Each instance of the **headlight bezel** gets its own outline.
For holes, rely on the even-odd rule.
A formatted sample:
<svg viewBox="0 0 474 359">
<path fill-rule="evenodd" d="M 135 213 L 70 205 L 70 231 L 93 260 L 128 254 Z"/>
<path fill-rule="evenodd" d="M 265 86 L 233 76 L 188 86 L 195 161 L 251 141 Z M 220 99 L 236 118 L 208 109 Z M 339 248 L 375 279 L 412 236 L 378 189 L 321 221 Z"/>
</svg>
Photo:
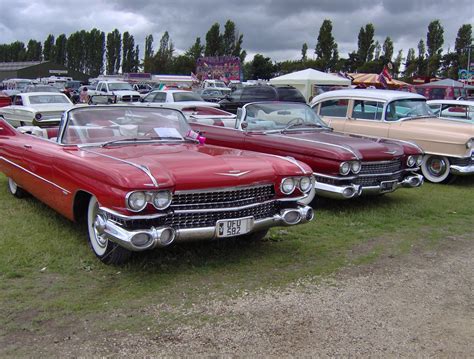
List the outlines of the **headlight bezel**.
<svg viewBox="0 0 474 359">
<path fill-rule="evenodd" d="M 291 195 L 295 190 L 297 185 L 296 181 L 294 177 L 286 177 L 282 179 L 280 183 L 280 192 L 286 195 Z M 286 191 L 283 189 L 286 181 L 291 181 L 292 183 L 292 187 L 291 191 Z"/>
<path fill-rule="evenodd" d="M 164 210 L 168 208 L 171 204 L 172 200 L 172 192 L 168 190 L 150 191 L 136 190 L 138 191 L 132 191 L 128 193 L 125 198 L 125 203 L 127 209 L 133 212 L 141 212 L 146 208 L 148 204 L 151 204 L 155 209 L 160 210 Z M 131 201 L 133 201 L 135 196 L 140 196 L 140 195 L 144 196 L 143 205 L 139 206 L 133 206 Z M 161 207 L 155 201 L 158 194 L 163 194 L 166 193 L 167 199 Z"/>
<path fill-rule="evenodd" d="M 351 169 L 351 163 L 347 161 L 343 161 L 345 162 L 341 162 L 339 166 L 339 173 L 344 176 L 348 175 L 350 173 Z M 347 168 L 347 171 L 344 169 Z"/>
<path fill-rule="evenodd" d="M 466 143 L 466 148 L 468 149 L 472 149 L 474 146 L 474 138 L 469 139 Z"/>
<path fill-rule="evenodd" d="M 298 182 L 298 187 L 301 192 L 306 194 L 306 193 L 310 192 L 313 186 L 313 177 L 311 176 L 304 176 L 300 178 Z M 303 180 L 308 181 L 308 184 L 306 189 L 303 188 L 302 183 Z"/>
<path fill-rule="evenodd" d="M 359 174 L 362 168 L 362 165 L 360 161 L 351 161 L 351 167 L 350 171 L 354 174 Z M 358 168 L 354 169 L 354 166 L 358 166 Z"/>
<path fill-rule="evenodd" d="M 406 166 L 410 168 L 415 167 L 415 166 L 417 162 L 416 156 L 412 155 L 410 155 L 407 157 Z"/>
</svg>

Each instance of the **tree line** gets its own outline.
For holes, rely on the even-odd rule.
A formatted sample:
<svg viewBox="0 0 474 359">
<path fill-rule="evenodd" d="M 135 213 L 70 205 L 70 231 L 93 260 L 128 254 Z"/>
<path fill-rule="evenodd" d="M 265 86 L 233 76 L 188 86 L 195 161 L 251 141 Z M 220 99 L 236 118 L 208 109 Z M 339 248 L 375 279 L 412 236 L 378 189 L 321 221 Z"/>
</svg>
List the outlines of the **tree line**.
<svg viewBox="0 0 474 359">
<path fill-rule="evenodd" d="M 340 57 L 337 43 L 333 35 L 333 26 L 331 20 L 325 19 L 319 29 L 314 48 L 314 56 L 310 59 L 308 55 L 309 48 L 307 43 L 302 44 L 300 60 L 275 62 L 261 54 L 256 54 L 252 60 L 245 62 L 247 52 L 242 48 L 243 37 L 232 20 L 227 20 L 221 32 L 219 23 L 214 23 L 206 33 L 205 42 L 201 42 L 201 38 L 197 37 L 193 45 L 182 54 L 176 54 L 174 44 L 167 30 L 162 36 L 155 51 L 154 46 L 154 37 L 150 34 L 145 39 L 144 59 L 140 60 L 139 46 L 135 44 L 135 38 L 127 31 L 122 34 L 117 28 L 107 34 L 95 28 L 89 31 L 81 30 L 67 36 L 63 34 L 56 37 L 50 33 L 43 43 L 32 39 L 26 44 L 18 41 L 8 44 L 0 44 L 0 62 L 27 61 L 52 61 L 66 66 L 71 69 L 88 74 L 93 77 L 103 73 L 112 74 L 143 71 L 151 73 L 188 75 L 195 71 L 196 61 L 201 56 L 235 56 L 241 58 L 245 79 L 268 79 L 277 74 L 283 74 L 310 67 L 329 72 L 347 72 L 380 73 L 385 65 L 391 64 L 391 71 L 396 78 L 410 79 L 414 76 L 437 76 L 457 78 L 458 70 L 467 64 L 467 47 L 472 45 L 472 24 L 464 24 L 459 28 L 455 42 L 454 51 L 449 50 L 443 55 L 444 29 L 439 20 L 432 21 L 428 26 L 426 40 L 420 39 L 416 50 L 412 48 L 408 49 L 406 57 L 400 49 L 395 56 L 393 41 L 388 35 L 381 44 L 375 38 L 375 26 L 370 23 L 360 28 L 357 40 L 357 49 L 349 53 L 347 57 Z"/>
</svg>

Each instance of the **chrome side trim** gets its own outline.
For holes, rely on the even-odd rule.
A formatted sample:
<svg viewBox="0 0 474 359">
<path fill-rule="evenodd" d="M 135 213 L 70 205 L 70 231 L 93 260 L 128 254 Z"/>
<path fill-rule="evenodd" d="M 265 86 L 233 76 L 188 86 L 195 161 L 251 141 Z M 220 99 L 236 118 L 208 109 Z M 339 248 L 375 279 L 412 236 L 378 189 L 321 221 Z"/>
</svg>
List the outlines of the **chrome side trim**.
<svg viewBox="0 0 474 359">
<path fill-rule="evenodd" d="M 83 147 L 80 147 L 81 150 L 95 154 L 99 156 L 101 156 L 115 160 L 132 166 L 142 171 L 149 177 L 153 184 L 156 188 L 160 188 L 158 183 L 151 173 L 150 169 L 146 166 L 137 164 L 130 161 L 124 160 L 116 157 L 93 151 Z"/>
<path fill-rule="evenodd" d="M 55 187 L 60 190 L 65 194 L 69 194 L 72 193 L 68 190 L 64 188 L 49 180 L 48 180 L 21 166 L 12 161 L 9 160 L 2 156 L 0 156 L 0 159 L 18 168 L 35 177 Z"/>
<path fill-rule="evenodd" d="M 451 165 L 450 168 L 451 173 L 455 174 L 456 175 L 469 175 L 474 174 L 474 165 L 463 166 L 455 165 Z"/>
<path fill-rule="evenodd" d="M 269 134 L 269 136 L 279 137 L 295 139 L 296 140 L 325 145 L 334 147 L 342 149 L 352 154 L 357 160 L 361 160 L 361 159 L 354 151 L 349 148 L 345 146 L 320 141 L 305 139 L 300 138 L 296 137 L 286 136 L 279 135 Z"/>
</svg>

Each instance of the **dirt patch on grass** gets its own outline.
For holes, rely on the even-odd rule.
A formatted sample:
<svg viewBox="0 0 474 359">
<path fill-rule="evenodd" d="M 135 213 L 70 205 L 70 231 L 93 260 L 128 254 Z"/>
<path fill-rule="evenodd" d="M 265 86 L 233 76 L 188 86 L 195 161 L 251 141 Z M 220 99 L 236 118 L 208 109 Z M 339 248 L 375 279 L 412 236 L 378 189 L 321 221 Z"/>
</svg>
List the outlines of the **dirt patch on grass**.
<svg viewBox="0 0 474 359">
<path fill-rule="evenodd" d="M 48 325 L 48 330 L 42 335 L 11 333 L 1 343 L 0 356 L 119 356 L 123 357 L 212 355 L 261 356 L 293 355 L 300 356 L 400 356 L 469 357 L 474 350 L 474 301 L 473 296 L 474 278 L 474 241 L 471 234 L 458 237 L 448 236 L 435 247 L 413 247 L 410 253 L 401 255 L 382 255 L 371 264 L 346 267 L 332 277 L 302 279 L 288 288 L 252 292 L 241 292 L 233 298 L 215 301 L 213 293 L 205 300 L 190 305 L 184 302 L 170 305 L 151 303 L 141 313 L 108 313 L 87 318 L 76 318 L 65 327 Z M 144 322 L 142 331 L 131 333 L 127 330 L 103 331 L 104 323 L 137 314 L 137 319 L 148 318 L 150 325 Z M 372 250 L 370 246 L 356 250 L 359 254 Z"/>
</svg>

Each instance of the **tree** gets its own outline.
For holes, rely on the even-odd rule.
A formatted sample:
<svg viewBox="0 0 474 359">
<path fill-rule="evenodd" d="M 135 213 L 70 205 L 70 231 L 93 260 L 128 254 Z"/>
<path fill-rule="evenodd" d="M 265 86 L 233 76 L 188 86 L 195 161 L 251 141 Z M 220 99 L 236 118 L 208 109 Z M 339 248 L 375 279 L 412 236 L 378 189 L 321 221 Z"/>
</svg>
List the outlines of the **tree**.
<svg viewBox="0 0 474 359">
<path fill-rule="evenodd" d="M 315 51 L 317 58 L 321 60 L 322 70 L 326 71 L 330 69 L 334 66 L 337 61 L 338 54 L 337 49 L 337 45 L 332 34 L 332 23 L 329 19 L 325 19 L 322 24 L 320 28 L 317 40 Z"/>
<path fill-rule="evenodd" d="M 399 50 L 399 51 L 393 62 L 393 77 L 398 78 L 402 62 L 403 62 L 403 50 Z"/>
<path fill-rule="evenodd" d="M 222 54 L 228 56 L 232 55 L 234 53 L 237 39 L 236 38 L 236 32 L 235 23 L 230 20 L 227 20 L 224 27 L 224 33 L 222 36 Z"/>
<path fill-rule="evenodd" d="M 238 40 L 237 39 L 236 43 L 233 54 L 232 55 L 240 58 L 241 63 L 243 64 L 245 60 L 247 54 L 245 50 L 242 49 L 243 38 L 243 34 L 239 34 L 241 35 L 236 36 Z"/>
<path fill-rule="evenodd" d="M 424 41 L 421 39 L 418 44 L 417 49 L 418 47 L 417 67 L 417 74 L 420 76 L 425 76 L 426 74 L 427 63 L 425 58 L 425 54 L 426 50 Z"/>
<path fill-rule="evenodd" d="M 86 50 L 85 73 L 87 73 L 93 77 L 97 77 L 98 75 L 103 73 L 104 66 L 105 44 L 105 33 L 95 28 L 87 34 L 87 42 L 89 45 Z"/>
<path fill-rule="evenodd" d="M 264 56 L 260 54 L 256 54 L 253 59 L 253 60 L 250 64 L 250 70 L 247 78 L 252 79 L 268 79 L 272 78 L 274 73 L 275 67 L 270 58 Z"/>
<path fill-rule="evenodd" d="M 374 60 L 378 60 L 380 57 L 382 48 L 378 40 L 375 42 L 374 49 Z"/>
<path fill-rule="evenodd" d="M 144 65 L 144 72 L 148 73 L 152 72 L 153 66 L 153 55 L 154 57 L 153 42 L 154 40 L 152 35 L 150 33 L 149 35 L 145 37 L 145 45 L 144 62 L 143 67 Z"/>
<path fill-rule="evenodd" d="M 387 36 L 383 44 L 383 55 L 385 62 L 386 63 L 391 62 L 394 50 L 394 47 L 393 42 L 391 38 Z"/>
<path fill-rule="evenodd" d="M 160 46 L 157 52 L 154 57 L 154 72 L 157 73 L 166 74 L 171 72 L 172 62 L 173 58 L 174 46 L 167 31 L 165 32 L 160 40 Z"/>
<path fill-rule="evenodd" d="M 302 57 L 302 61 L 306 61 L 307 59 L 307 53 L 308 47 L 307 43 L 304 43 L 302 46 L 302 51 L 301 49 Z"/>
<path fill-rule="evenodd" d="M 373 24 L 370 23 L 365 26 L 365 28 L 361 27 L 359 32 L 358 39 L 358 49 L 357 53 L 359 62 L 359 65 L 361 65 L 372 60 L 373 58 L 375 48 L 374 39 L 374 34 L 375 32 Z"/>
<path fill-rule="evenodd" d="M 113 31 L 107 34 L 106 51 L 107 74 L 116 74 L 119 72 L 121 61 L 121 35 L 117 28 L 113 30 Z"/>
<path fill-rule="evenodd" d="M 473 41 L 472 34 L 472 24 L 464 24 L 459 28 L 455 42 L 455 50 L 457 57 L 454 70 L 457 78 L 457 76 L 459 69 L 468 69 L 469 65 L 467 64 L 468 60 L 468 51 L 467 47 L 471 45 Z"/>
<path fill-rule="evenodd" d="M 220 33 L 220 27 L 218 23 L 214 23 L 209 30 L 206 35 L 205 56 L 220 56 L 222 53 L 222 39 Z"/>
<path fill-rule="evenodd" d="M 35 40 L 30 39 L 28 43 L 26 53 L 26 60 L 29 61 L 39 61 L 41 60 L 42 50 L 42 46 L 40 42 Z"/>
<path fill-rule="evenodd" d="M 43 57 L 44 61 L 49 61 L 53 59 L 54 59 L 54 37 L 52 34 L 48 35 L 48 36 L 44 42 L 43 47 Z"/>
<path fill-rule="evenodd" d="M 405 69 L 403 75 L 403 79 L 407 80 L 413 77 L 415 74 L 417 70 L 417 63 L 415 55 L 415 50 L 411 47 L 408 51 L 405 63 Z"/>
<path fill-rule="evenodd" d="M 197 59 L 201 57 L 204 51 L 204 47 L 201 43 L 201 41 L 200 37 L 197 37 L 194 44 L 187 50 L 186 55 L 189 56 L 196 64 Z"/>
<path fill-rule="evenodd" d="M 54 48 L 55 49 L 54 53 L 55 57 L 55 61 L 57 64 L 66 65 L 66 51 L 67 53 L 66 47 L 67 43 L 67 39 L 65 34 L 60 34 L 56 39 L 55 45 Z"/>
<path fill-rule="evenodd" d="M 86 35 L 84 30 L 72 33 L 67 40 L 66 47 L 66 53 L 67 67 L 76 71 L 85 72 L 85 63 L 86 53 L 85 49 L 90 46 L 86 41 Z"/>
<path fill-rule="evenodd" d="M 133 72 L 133 68 L 136 67 L 134 63 L 135 61 L 135 44 L 133 35 L 130 35 L 128 31 L 123 33 L 122 42 L 122 48 L 123 54 L 122 59 L 122 73 L 128 73 Z"/>
<path fill-rule="evenodd" d="M 427 76 L 436 76 L 437 73 L 440 66 L 441 58 L 442 47 L 444 42 L 444 30 L 439 20 L 435 20 L 430 23 L 428 27 L 427 38 L 427 47 L 428 63 Z"/>
</svg>

